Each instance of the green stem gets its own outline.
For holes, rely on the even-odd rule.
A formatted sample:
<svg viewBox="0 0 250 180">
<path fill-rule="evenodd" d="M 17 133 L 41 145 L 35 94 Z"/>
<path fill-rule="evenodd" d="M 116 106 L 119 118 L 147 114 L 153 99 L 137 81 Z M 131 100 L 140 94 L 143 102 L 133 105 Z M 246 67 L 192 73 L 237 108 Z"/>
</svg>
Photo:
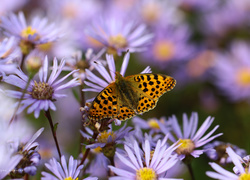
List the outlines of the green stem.
<svg viewBox="0 0 250 180">
<path fill-rule="evenodd" d="M 188 170 L 192 180 L 196 180 L 195 179 L 192 167 L 191 168 L 191 163 L 187 163 L 186 166 L 187 164 Z"/>
<path fill-rule="evenodd" d="M 56 134 L 56 130 L 53 124 L 53 123 L 50 112 L 48 109 L 46 112 L 45 110 L 45 115 L 49 122 L 52 133 L 56 147 L 58 152 L 59 158 L 61 157 L 61 153 L 58 142 Z"/>
</svg>

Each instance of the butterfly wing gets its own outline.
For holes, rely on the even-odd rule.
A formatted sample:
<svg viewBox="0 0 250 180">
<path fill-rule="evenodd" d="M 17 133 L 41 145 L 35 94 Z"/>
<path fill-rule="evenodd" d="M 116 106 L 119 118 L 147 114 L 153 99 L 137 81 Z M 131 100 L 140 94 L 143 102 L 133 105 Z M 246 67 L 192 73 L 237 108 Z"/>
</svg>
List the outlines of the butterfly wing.
<svg viewBox="0 0 250 180">
<path fill-rule="evenodd" d="M 156 105 L 159 98 L 165 93 L 173 89 L 176 83 L 175 79 L 169 76 L 158 74 L 140 74 L 136 75 L 132 75 L 124 78 L 130 82 L 134 89 L 136 89 L 140 95 L 139 102 L 138 101 L 137 111 L 138 113 L 142 113 L 154 108 Z"/>
<path fill-rule="evenodd" d="M 126 106 L 121 105 L 119 108 L 119 113 L 117 117 L 115 117 L 115 118 L 123 121 L 132 117 L 136 115 L 135 111 L 134 110 L 129 108 Z"/>
<path fill-rule="evenodd" d="M 92 103 L 92 104 L 89 111 L 88 118 L 91 120 L 100 120 L 106 118 L 113 118 L 118 115 L 117 95 L 117 94 L 115 86 L 115 83 L 111 83 L 98 94 Z"/>
</svg>

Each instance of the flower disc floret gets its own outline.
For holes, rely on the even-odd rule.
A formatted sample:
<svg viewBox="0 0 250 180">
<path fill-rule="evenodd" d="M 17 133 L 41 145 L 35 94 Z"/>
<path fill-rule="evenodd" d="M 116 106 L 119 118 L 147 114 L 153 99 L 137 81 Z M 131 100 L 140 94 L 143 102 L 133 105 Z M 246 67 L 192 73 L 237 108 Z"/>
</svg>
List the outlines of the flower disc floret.
<svg viewBox="0 0 250 180">
<path fill-rule="evenodd" d="M 180 155 L 181 154 L 189 155 L 190 154 L 194 151 L 195 147 L 195 146 L 194 142 L 190 139 L 179 139 L 179 143 L 177 143 L 181 145 L 176 149 L 176 153 Z"/>
<path fill-rule="evenodd" d="M 138 170 L 137 169 L 136 176 L 136 180 L 157 180 L 157 176 L 155 172 L 152 168 L 144 168 L 146 167 L 142 168 Z"/>
<path fill-rule="evenodd" d="M 52 96 L 54 92 L 54 90 L 48 83 L 42 82 L 37 83 L 35 80 L 34 84 L 31 94 L 34 99 L 43 100 L 41 99 L 46 100 L 44 99 L 52 100 Z"/>
</svg>

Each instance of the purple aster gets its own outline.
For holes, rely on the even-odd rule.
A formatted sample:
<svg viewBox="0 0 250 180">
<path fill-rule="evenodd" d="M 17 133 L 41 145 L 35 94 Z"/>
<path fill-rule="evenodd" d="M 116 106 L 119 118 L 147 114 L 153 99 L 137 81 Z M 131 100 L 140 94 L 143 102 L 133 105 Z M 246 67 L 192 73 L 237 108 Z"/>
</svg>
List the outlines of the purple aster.
<svg viewBox="0 0 250 180">
<path fill-rule="evenodd" d="M 18 15 L 11 13 L 7 16 L 3 16 L 1 19 L 1 23 L 0 26 L 4 31 L 7 36 L 14 36 L 20 40 L 20 44 L 19 44 L 24 54 L 28 54 L 29 50 L 33 49 L 35 45 L 39 44 L 43 44 L 54 41 L 60 37 L 59 35 L 59 31 L 55 26 L 54 24 L 48 24 L 48 20 L 49 19 L 45 18 L 34 17 L 31 22 L 27 24 L 26 21 L 25 17 L 23 12 L 19 12 Z"/>
<path fill-rule="evenodd" d="M 225 165 L 229 163 L 232 163 L 232 161 L 231 159 L 226 152 L 226 148 L 229 147 L 231 147 L 234 151 L 237 154 L 241 157 L 247 156 L 245 155 L 247 154 L 246 151 L 243 149 L 241 149 L 235 145 L 232 144 L 219 141 L 215 141 L 213 142 L 208 144 L 204 146 L 204 149 L 206 154 L 211 160 L 215 161 L 220 164 L 223 165 Z"/>
<path fill-rule="evenodd" d="M 23 176 L 26 174 L 33 175 L 31 176 L 35 175 L 37 170 L 37 165 L 38 167 L 41 158 L 40 154 L 38 152 L 39 148 L 39 144 L 36 142 L 34 142 L 40 135 L 43 132 L 44 128 L 41 128 L 31 137 L 29 141 L 24 144 L 23 143 L 25 142 L 19 142 L 15 141 L 15 143 L 12 143 L 12 148 L 14 148 L 17 152 L 19 154 L 23 155 L 23 157 L 19 163 L 11 174 L 14 176 L 18 176 L 22 175 Z"/>
<path fill-rule="evenodd" d="M 97 20 L 94 20 L 92 24 L 85 32 L 91 37 L 102 43 L 106 47 L 109 54 L 116 54 L 121 55 L 122 52 L 126 52 L 128 50 L 131 52 L 137 52 L 146 50 L 146 47 L 154 35 L 147 33 L 145 24 L 139 24 L 139 25 L 132 20 L 127 18 L 127 16 L 122 16 L 118 14 L 111 14 L 109 17 L 108 15 Z"/>
<path fill-rule="evenodd" d="M 197 129 L 198 125 L 198 114 L 194 112 L 195 113 L 192 113 L 190 118 L 185 114 L 183 114 L 183 125 L 182 129 L 180 125 L 178 122 L 177 118 L 174 116 L 170 117 L 169 120 L 170 121 L 172 125 L 172 130 L 173 132 L 169 139 L 173 142 L 177 142 L 175 141 L 179 140 L 179 144 L 181 144 L 176 150 L 177 154 L 178 154 L 180 159 L 184 159 L 185 157 L 190 155 L 196 158 L 203 154 L 204 150 L 196 149 L 201 147 L 219 136 L 220 136 L 224 133 L 221 133 L 211 136 L 219 126 L 219 125 L 215 126 L 210 132 L 205 135 L 204 135 L 211 125 L 214 120 L 214 118 L 208 117 L 203 123 L 199 129 Z M 168 129 L 163 126 L 161 126 L 162 131 L 166 134 L 169 133 L 169 129 Z"/>
<path fill-rule="evenodd" d="M 249 179 L 250 177 L 250 173 L 249 162 L 243 166 L 242 163 L 246 162 L 245 161 L 233 151 L 231 147 L 227 147 L 226 151 L 231 159 L 235 167 L 234 166 L 235 173 L 230 172 L 226 170 L 219 165 L 215 163 L 209 163 L 211 166 L 216 172 L 208 171 L 206 173 L 210 178 L 224 180 L 240 180 Z"/>
<path fill-rule="evenodd" d="M 64 69 L 64 70 L 68 70 L 73 71 L 71 70 L 79 69 L 79 71 L 75 72 L 73 75 L 73 77 L 77 77 L 82 80 L 80 81 L 83 82 L 86 78 L 86 70 L 87 68 L 90 72 L 91 71 L 94 69 L 95 65 L 94 65 L 95 63 L 99 64 L 103 64 L 103 61 L 99 60 L 99 59 L 102 55 L 104 53 L 105 49 L 103 49 L 95 55 L 93 52 L 93 49 L 88 49 L 85 54 L 85 59 L 82 59 L 82 52 L 80 51 L 75 52 L 73 56 L 71 58 L 67 59 L 66 58 L 66 63 Z"/>
<path fill-rule="evenodd" d="M 86 77 L 88 81 L 84 81 L 85 84 L 91 88 L 87 88 L 83 89 L 83 91 L 87 91 L 100 92 L 111 83 L 115 81 L 115 72 L 117 71 L 115 65 L 115 63 L 113 55 L 110 55 L 106 54 L 106 58 L 109 69 L 109 73 L 102 65 L 97 64 L 96 63 L 95 68 L 99 73 L 105 80 L 104 80 L 100 78 L 90 71 L 91 70 L 86 69 L 87 77 Z M 121 75 L 124 76 L 129 62 L 130 54 L 131 53 L 126 53 L 125 57 L 124 57 L 120 72 Z M 150 67 L 146 67 L 141 73 L 150 73 L 151 71 Z"/>
<path fill-rule="evenodd" d="M 158 66 L 160 68 L 164 68 L 166 67 L 166 63 L 173 62 L 184 61 L 188 60 L 193 56 L 195 52 L 195 48 L 194 47 L 189 41 L 191 34 L 191 32 L 186 25 L 182 24 L 178 25 L 173 25 L 162 22 L 162 24 L 154 28 L 154 33 L 155 35 L 149 48 L 151 50 L 142 54 L 143 60 L 144 61 L 151 63 Z"/>
<path fill-rule="evenodd" d="M 133 147 L 130 147 L 124 144 L 125 155 L 119 154 L 121 153 L 116 152 L 116 155 L 120 160 L 126 167 L 118 168 L 120 167 L 108 166 L 117 176 L 111 177 L 110 179 L 124 179 L 128 180 L 141 179 L 171 179 L 169 178 L 164 178 L 166 175 L 168 170 L 172 167 L 178 162 L 177 154 L 173 155 L 173 153 L 177 147 L 177 143 L 174 143 L 171 147 L 167 147 L 166 143 L 167 139 L 167 135 L 163 140 L 158 140 L 155 149 L 152 148 L 148 140 L 146 139 L 142 150 L 136 140 L 133 141 Z"/>
<path fill-rule="evenodd" d="M 113 145 L 117 143 L 117 144 L 121 143 L 121 141 L 124 137 L 128 135 L 129 131 L 131 131 L 132 128 L 130 127 L 126 127 L 127 125 L 125 122 L 124 126 L 119 129 L 120 130 L 114 131 L 113 132 L 112 127 L 110 127 L 110 129 L 106 131 L 101 132 L 98 136 L 95 143 L 90 145 L 87 145 L 86 148 L 90 148 L 93 149 L 99 147 L 103 148 L 105 146 L 109 144 L 113 144 Z M 81 131 L 82 136 L 86 138 L 91 138 L 93 134 L 93 132 L 89 129 L 88 128 L 89 135 Z"/>
<path fill-rule="evenodd" d="M 217 55 L 213 73 L 215 77 L 214 82 L 220 90 L 221 95 L 226 95 L 229 99 L 233 101 L 237 101 L 246 100 L 250 98 L 250 63 L 249 59 L 250 53 L 250 45 L 242 42 L 234 42 L 231 46 L 230 50 L 226 53 L 222 53 Z"/>
<path fill-rule="evenodd" d="M 51 172 L 52 173 L 44 172 L 43 170 L 42 175 L 43 177 L 40 179 L 45 180 L 62 180 L 66 179 L 70 180 L 74 180 L 78 179 L 79 174 L 81 170 L 83 167 L 83 165 L 78 166 L 77 160 L 73 160 L 75 159 L 71 156 L 70 155 L 68 165 L 64 156 L 62 156 L 61 159 L 60 163 L 54 158 L 53 158 L 48 162 L 50 163 L 45 163 L 45 165 Z"/>
<path fill-rule="evenodd" d="M 58 66 L 58 60 L 54 57 L 52 71 L 49 78 L 48 77 L 49 66 L 48 65 L 48 59 L 46 56 L 42 67 L 40 68 L 39 73 L 39 81 L 34 80 L 32 79 L 29 84 L 26 92 L 24 95 L 23 100 L 21 100 L 21 106 L 18 112 L 22 112 L 27 106 L 28 108 L 27 112 L 30 113 L 34 112 L 35 117 L 38 118 L 41 110 L 47 111 L 49 109 L 56 110 L 56 106 L 54 105 L 54 101 L 58 99 L 67 96 L 64 94 L 60 94 L 59 91 L 65 89 L 74 87 L 80 84 L 76 78 L 73 79 L 65 83 L 61 83 L 72 74 L 78 70 L 74 70 L 63 77 L 59 79 L 58 78 L 61 73 L 63 68 L 65 64 L 65 60 L 62 60 Z M 20 69 L 16 75 L 3 76 L 3 81 L 9 84 L 19 87 L 21 91 L 10 90 L 6 90 L 5 93 L 11 97 L 19 99 L 23 96 L 23 92 L 22 92 L 25 88 L 29 80 L 28 76 L 24 74 Z"/>
</svg>

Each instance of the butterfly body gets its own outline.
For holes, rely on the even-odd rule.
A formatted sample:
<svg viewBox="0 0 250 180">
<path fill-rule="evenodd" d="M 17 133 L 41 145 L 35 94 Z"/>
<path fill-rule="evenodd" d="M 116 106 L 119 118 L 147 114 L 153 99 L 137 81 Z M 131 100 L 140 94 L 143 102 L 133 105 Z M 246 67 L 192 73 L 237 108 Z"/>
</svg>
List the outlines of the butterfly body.
<svg viewBox="0 0 250 180">
<path fill-rule="evenodd" d="M 116 72 L 116 76 L 115 81 L 111 83 L 98 94 L 92 103 L 90 108 L 88 117 L 90 120 L 94 120 L 98 121 L 107 118 L 115 118 L 121 120 L 125 120 L 130 118 L 138 114 L 141 114 L 150 110 L 154 108 L 160 96 L 166 92 L 174 88 L 176 81 L 172 77 L 164 75 L 158 74 L 144 74 L 132 75 L 127 77 L 123 77 L 119 72 Z"/>
</svg>

